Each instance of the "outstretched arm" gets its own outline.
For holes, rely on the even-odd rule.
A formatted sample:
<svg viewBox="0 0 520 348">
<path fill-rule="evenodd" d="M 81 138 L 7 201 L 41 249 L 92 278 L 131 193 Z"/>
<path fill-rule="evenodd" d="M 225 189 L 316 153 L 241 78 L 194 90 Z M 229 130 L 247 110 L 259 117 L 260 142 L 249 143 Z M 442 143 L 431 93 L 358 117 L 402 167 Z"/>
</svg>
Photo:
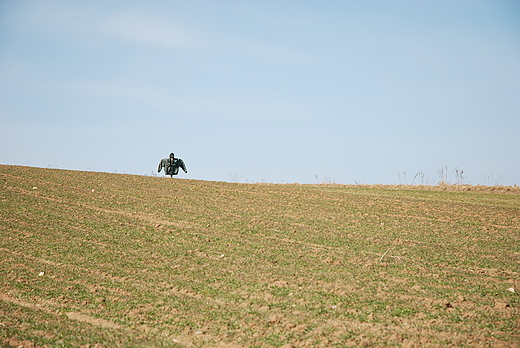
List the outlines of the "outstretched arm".
<svg viewBox="0 0 520 348">
<path fill-rule="evenodd" d="M 162 170 L 163 166 L 163 160 L 161 160 L 158 167 L 158 172 L 160 172 Z"/>
<path fill-rule="evenodd" d="M 185 173 L 187 173 L 187 171 L 184 161 L 181 159 L 179 159 L 180 163 L 180 167 L 182 168 Z"/>
</svg>

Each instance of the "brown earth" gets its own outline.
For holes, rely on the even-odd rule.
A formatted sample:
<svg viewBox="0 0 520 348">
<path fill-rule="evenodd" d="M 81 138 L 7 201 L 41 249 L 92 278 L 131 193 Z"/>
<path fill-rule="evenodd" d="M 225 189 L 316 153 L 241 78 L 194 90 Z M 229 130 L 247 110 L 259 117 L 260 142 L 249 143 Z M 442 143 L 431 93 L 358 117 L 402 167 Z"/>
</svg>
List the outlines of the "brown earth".
<svg viewBox="0 0 520 348">
<path fill-rule="evenodd" d="M 245 347 L 257 346 L 294 347 L 368 346 L 437 347 L 520 347 L 520 320 L 518 306 L 520 251 L 520 192 L 518 187 L 414 186 L 383 186 L 237 184 L 10 166 L 0 167 L 0 343 L 15 347 L 166 347 L 170 346 Z"/>
</svg>

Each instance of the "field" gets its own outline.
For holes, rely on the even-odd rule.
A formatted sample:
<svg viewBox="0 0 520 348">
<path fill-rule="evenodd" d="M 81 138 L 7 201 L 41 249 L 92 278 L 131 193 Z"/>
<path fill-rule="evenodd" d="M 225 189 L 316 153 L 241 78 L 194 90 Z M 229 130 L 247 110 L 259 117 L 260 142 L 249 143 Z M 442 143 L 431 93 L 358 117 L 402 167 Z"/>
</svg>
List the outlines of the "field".
<svg viewBox="0 0 520 348">
<path fill-rule="evenodd" d="M 253 184 L 229 183 L 0 165 L 0 346 L 13 347 L 342 347 L 354 346 L 397 347 L 520 347 L 520 188 L 470 187 L 448 186 L 419 187 Z"/>
</svg>

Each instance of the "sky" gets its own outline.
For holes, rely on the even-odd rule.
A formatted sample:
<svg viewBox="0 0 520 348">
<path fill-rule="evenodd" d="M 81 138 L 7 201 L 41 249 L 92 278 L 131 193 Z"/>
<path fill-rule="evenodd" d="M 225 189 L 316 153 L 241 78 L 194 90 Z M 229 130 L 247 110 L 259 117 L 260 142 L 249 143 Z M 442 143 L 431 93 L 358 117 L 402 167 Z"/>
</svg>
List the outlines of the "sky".
<svg viewBox="0 0 520 348">
<path fill-rule="evenodd" d="M 147 175 L 157 175 L 158 162 L 173 152 L 186 163 L 188 173 L 179 172 L 179 178 L 222 181 L 282 183 L 399 184 L 437 184 L 442 178 L 451 183 L 494 185 L 520 185 L 520 2 L 513 0 L 425 0 L 215 1 L 193 0 L 188 1 L 0 0 L 0 164 Z"/>
</svg>

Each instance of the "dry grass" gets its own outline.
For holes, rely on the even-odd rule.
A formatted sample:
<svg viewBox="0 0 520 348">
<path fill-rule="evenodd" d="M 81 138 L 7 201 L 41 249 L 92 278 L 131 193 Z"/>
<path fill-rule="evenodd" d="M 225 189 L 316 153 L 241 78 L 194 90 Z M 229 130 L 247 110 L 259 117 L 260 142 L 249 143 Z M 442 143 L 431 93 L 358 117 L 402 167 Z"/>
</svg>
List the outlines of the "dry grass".
<svg viewBox="0 0 520 348">
<path fill-rule="evenodd" d="M 0 342 L 7 346 L 38 347 L 156 347 L 195 346 L 221 347 L 308 346 L 314 347 L 349 346 L 519 346 L 520 195 L 516 187 L 495 191 L 478 187 L 433 187 L 239 184 L 9 166 L 0 166 Z"/>
</svg>

